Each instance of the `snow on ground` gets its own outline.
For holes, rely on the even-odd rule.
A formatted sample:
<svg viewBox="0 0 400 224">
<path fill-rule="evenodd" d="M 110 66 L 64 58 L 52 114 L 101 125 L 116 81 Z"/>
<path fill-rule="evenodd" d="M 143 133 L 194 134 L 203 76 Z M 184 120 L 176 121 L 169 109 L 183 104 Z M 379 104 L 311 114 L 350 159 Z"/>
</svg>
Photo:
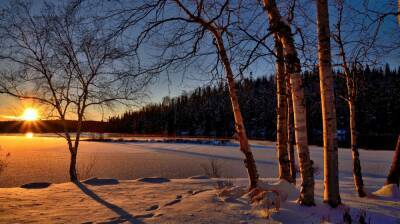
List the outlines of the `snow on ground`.
<svg viewBox="0 0 400 224">
<path fill-rule="evenodd" d="M 247 200 L 239 195 L 222 195 L 220 190 L 216 188 L 218 181 L 228 181 L 238 186 L 246 186 L 246 179 L 213 179 L 209 180 L 187 179 L 173 179 L 169 181 L 144 181 L 140 180 L 106 181 L 103 186 L 101 181 L 94 184 L 77 184 L 69 183 L 55 184 L 43 189 L 4 188 L 0 189 L 0 223 L 157 223 L 312 223 L 319 223 L 324 220 L 330 223 L 342 223 L 344 211 L 348 208 L 355 224 L 361 214 L 365 212 L 367 223 L 399 223 L 400 217 L 400 203 L 390 198 L 371 197 L 363 199 L 356 198 L 350 183 L 346 183 L 346 187 L 342 187 L 342 197 L 345 204 L 336 209 L 332 209 L 321 202 L 322 186 L 321 181 L 317 181 L 317 207 L 300 207 L 292 197 L 288 197 L 288 201 L 282 202 L 278 213 L 272 205 L 270 212 L 270 218 L 266 219 L 266 210 L 259 207 L 252 207 Z M 286 192 L 290 195 L 297 194 L 283 184 L 279 184 L 276 188 Z M 272 183 L 274 179 L 263 179 Z"/>
<path fill-rule="evenodd" d="M 161 143 L 112 143 L 82 142 L 78 158 L 78 167 L 94 161 L 94 169 L 88 175 L 104 178 L 116 178 L 121 181 L 113 180 L 106 183 L 96 180 L 78 186 L 68 182 L 67 174 L 69 155 L 63 140 L 55 138 L 32 138 L 0 136 L 0 144 L 3 150 L 11 153 L 9 166 L 0 178 L 0 187 L 10 187 L 0 189 L 0 223 L 19 223 L 23 222 L 46 223 L 100 223 L 104 222 L 119 223 L 242 223 L 265 223 L 265 211 L 253 208 L 242 198 L 220 198 L 215 186 L 218 180 L 204 180 L 199 177 L 190 179 L 175 179 L 204 174 L 203 167 L 209 165 L 211 160 L 217 161 L 223 176 L 236 185 L 245 186 L 247 182 L 241 154 L 236 146 L 225 146 Z M 340 188 L 343 205 L 334 210 L 322 203 L 323 182 L 322 181 L 323 153 L 321 147 L 311 146 L 311 155 L 317 168 L 316 177 L 316 196 L 317 206 L 309 208 L 298 206 L 291 196 L 282 204 L 279 212 L 272 213 L 269 221 L 288 223 L 319 223 L 323 221 L 334 223 L 341 223 L 344 211 L 349 210 L 355 224 L 361 213 L 366 213 L 367 223 L 400 223 L 400 203 L 395 194 L 398 188 L 381 189 L 393 155 L 393 151 L 360 151 L 365 185 L 371 196 L 361 199 L 357 197 L 353 187 L 351 151 L 347 149 L 339 149 Z M 273 142 L 251 142 L 261 177 L 277 177 L 277 167 L 275 150 Z M 16 187 L 28 182 L 47 182 L 58 183 L 42 189 L 25 189 Z M 173 179 L 169 181 L 156 181 L 151 183 L 145 179 L 132 181 L 137 178 L 159 176 Z M 271 183 L 277 181 L 273 179 L 266 179 Z"/>
<path fill-rule="evenodd" d="M 196 180 L 174 180 L 166 183 L 149 183 L 138 181 L 123 181 L 114 185 L 94 186 L 82 184 L 76 185 L 71 183 L 55 184 L 45 189 L 30 190 L 19 188 L 5 188 L 0 190 L 0 223 L 23 223 L 27 222 L 38 223 L 101 223 L 105 222 L 116 223 L 139 223 L 143 222 L 150 223 L 237 223 L 241 220 L 245 221 L 250 219 L 252 223 L 262 223 L 262 219 L 251 214 L 251 208 L 248 204 L 240 203 L 223 203 L 216 198 L 215 182 Z"/>
<path fill-rule="evenodd" d="M 400 199 L 400 192 L 399 187 L 395 184 L 389 184 L 384 186 L 378 190 L 374 192 L 373 191 L 373 195 L 384 197 L 389 197 L 397 199 Z"/>
</svg>

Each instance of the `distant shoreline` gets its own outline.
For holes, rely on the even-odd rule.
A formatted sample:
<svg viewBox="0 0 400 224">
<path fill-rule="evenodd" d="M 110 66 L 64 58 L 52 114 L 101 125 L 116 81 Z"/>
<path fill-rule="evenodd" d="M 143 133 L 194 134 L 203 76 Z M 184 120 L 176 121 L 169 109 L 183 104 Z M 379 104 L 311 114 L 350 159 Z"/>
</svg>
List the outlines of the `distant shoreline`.
<svg viewBox="0 0 400 224">
<path fill-rule="evenodd" d="M 155 134 L 151 135 L 143 134 L 115 133 L 106 132 L 102 133 L 94 132 L 83 132 L 81 135 L 81 141 L 92 142 L 102 142 L 106 143 L 108 142 L 147 143 L 175 143 L 198 144 L 220 145 L 233 146 L 237 146 L 236 140 L 232 137 L 199 136 L 170 135 Z M 0 131 L 0 136 L 25 136 L 29 133 L 33 133 L 33 137 L 39 137 L 62 138 L 59 134 L 63 134 L 62 132 L 58 133 L 52 132 L 41 132 L 39 133 L 33 132 L 1 133 Z M 363 150 L 372 151 L 393 151 L 395 147 L 391 148 L 377 147 L 365 147 L 360 146 L 359 149 Z M 276 141 L 268 139 L 257 139 L 249 138 L 250 145 L 257 141 L 257 144 L 263 145 L 268 142 L 271 143 Z M 349 149 L 351 147 L 344 145 L 339 145 L 339 148 L 345 149 Z M 322 145 L 318 144 L 308 144 L 312 146 L 322 147 Z M 70 134 L 74 137 L 74 131 Z"/>
</svg>

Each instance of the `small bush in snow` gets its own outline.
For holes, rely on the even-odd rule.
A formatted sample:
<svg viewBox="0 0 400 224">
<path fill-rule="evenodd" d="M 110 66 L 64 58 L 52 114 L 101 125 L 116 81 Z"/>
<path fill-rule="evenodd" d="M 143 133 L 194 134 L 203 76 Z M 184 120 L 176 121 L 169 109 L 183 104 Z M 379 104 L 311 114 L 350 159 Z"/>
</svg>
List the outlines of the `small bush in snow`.
<svg viewBox="0 0 400 224">
<path fill-rule="evenodd" d="M 77 171 L 78 177 L 78 179 L 86 179 L 94 176 L 94 168 L 97 162 L 97 158 L 95 155 L 91 155 L 88 160 L 82 163 L 78 163 Z"/>
<path fill-rule="evenodd" d="M 8 165 L 8 160 L 10 156 L 10 153 L 2 153 L 1 149 L 2 150 L 0 146 L 0 174 L 1 176 L 1 173 L 5 170 Z"/>
<path fill-rule="evenodd" d="M 200 165 L 202 168 L 204 172 L 204 176 L 205 175 L 212 178 L 218 178 L 222 177 L 222 165 L 219 161 L 215 160 L 210 160 L 208 164 L 204 164 L 204 163 Z"/>
</svg>

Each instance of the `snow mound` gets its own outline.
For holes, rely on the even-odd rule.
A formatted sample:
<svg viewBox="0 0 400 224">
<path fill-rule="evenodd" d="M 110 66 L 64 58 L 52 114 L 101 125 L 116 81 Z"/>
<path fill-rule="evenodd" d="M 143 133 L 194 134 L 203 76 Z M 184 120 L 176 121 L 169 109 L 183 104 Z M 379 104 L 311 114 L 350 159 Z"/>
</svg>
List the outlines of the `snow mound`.
<svg viewBox="0 0 400 224">
<path fill-rule="evenodd" d="M 170 182 L 170 179 L 161 177 L 144 177 L 146 178 L 142 178 L 136 179 L 136 181 L 148 183 L 161 183 Z"/>
<path fill-rule="evenodd" d="M 396 198 L 400 199 L 400 192 L 399 187 L 395 184 L 387 184 L 389 185 L 385 185 L 381 188 L 373 193 L 374 195 L 384 197 Z"/>
<path fill-rule="evenodd" d="M 93 185 L 93 186 L 110 185 L 114 185 L 119 184 L 119 181 L 116 179 L 100 179 L 96 177 L 92 178 L 91 178 L 83 181 L 84 184 Z"/>
<path fill-rule="evenodd" d="M 281 179 L 276 182 L 272 183 L 270 183 L 262 181 L 259 182 L 259 187 L 268 190 L 280 192 L 279 193 L 282 201 L 291 200 L 295 200 L 299 197 L 300 193 L 300 192 L 296 187 L 295 185 L 288 182 L 285 180 Z"/>
<path fill-rule="evenodd" d="M 49 187 L 51 184 L 52 183 L 44 182 L 33 182 L 35 183 L 30 183 L 22 185 L 21 184 L 21 188 L 30 189 L 40 189 Z"/>
<path fill-rule="evenodd" d="M 337 223 L 335 222 L 327 222 L 322 219 L 322 217 L 319 217 L 319 213 L 315 211 L 315 213 L 310 215 L 310 213 L 311 212 L 307 211 L 307 208 L 301 207 L 297 209 L 293 209 L 281 208 L 279 212 L 275 212 L 271 213 L 270 219 L 274 220 L 275 222 L 273 223 L 281 223 L 279 224 L 286 223 Z M 340 223 L 344 223 L 342 222 L 337 222 Z"/>
</svg>

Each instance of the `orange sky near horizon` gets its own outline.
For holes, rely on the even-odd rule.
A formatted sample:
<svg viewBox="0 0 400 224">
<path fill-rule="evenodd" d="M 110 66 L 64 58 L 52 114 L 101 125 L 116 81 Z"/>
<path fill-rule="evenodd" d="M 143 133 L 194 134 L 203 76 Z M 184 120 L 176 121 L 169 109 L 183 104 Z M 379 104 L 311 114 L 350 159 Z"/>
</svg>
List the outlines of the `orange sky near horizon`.
<svg viewBox="0 0 400 224">
<path fill-rule="evenodd" d="M 189 92 L 194 89 L 198 87 L 203 85 L 202 81 L 190 80 L 182 81 L 174 80 L 174 82 L 169 83 L 166 79 L 166 77 L 161 77 L 155 81 L 149 87 L 148 93 L 149 97 L 143 100 L 142 107 L 148 103 L 157 103 L 162 102 L 162 98 L 166 96 L 174 97 L 180 95 L 184 91 Z M 40 110 L 48 111 L 48 109 L 42 108 L 44 107 L 34 102 L 24 101 L 14 97 L 8 96 L 4 94 L 0 94 L 0 121 L 15 120 L 15 118 L 21 115 L 26 107 L 32 107 L 42 109 Z M 112 110 L 108 109 L 104 109 L 103 115 L 98 108 L 88 108 L 86 115 L 86 120 L 94 120 L 96 121 L 107 120 L 109 117 L 119 115 L 129 110 L 137 110 L 138 107 L 127 108 L 127 107 L 120 105 L 115 105 Z M 51 117 L 41 113 L 43 119 L 55 119 L 54 117 L 50 118 Z"/>
<path fill-rule="evenodd" d="M 50 114 L 50 110 L 43 105 L 41 105 L 34 101 L 24 100 L 16 99 L 18 98 L 2 95 L 0 95 L 0 121 L 21 120 L 26 120 L 22 117 L 24 116 L 24 111 L 28 108 L 32 108 L 38 111 L 39 119 L 47 120 L 58 119 Z M 116 111 L 112 112 L 105 112 L 104 116 L 100 113 L 96 112 L 99 110 L 88 109 L 86 118 L 89 120 L 99 120 L 106 119 L 110 116 L 125 112 L 121 108 Z M 69 119 L 74 119 L 70 117 Z"/>
</svg>

